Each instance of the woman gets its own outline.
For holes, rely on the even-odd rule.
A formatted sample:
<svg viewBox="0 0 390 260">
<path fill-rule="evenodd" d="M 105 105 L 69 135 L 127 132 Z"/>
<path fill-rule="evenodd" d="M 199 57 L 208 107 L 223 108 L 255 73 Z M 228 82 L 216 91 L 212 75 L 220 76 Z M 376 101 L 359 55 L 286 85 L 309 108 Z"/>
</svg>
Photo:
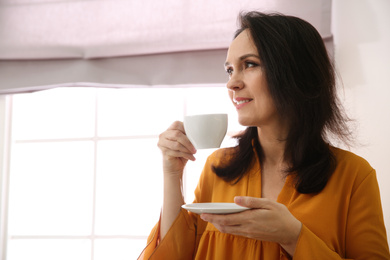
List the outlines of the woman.
<svg viewBox="0 0 390 260">
<path fill-rule="evenodd" d="M 181 187 L 183 170 L 188 160 L 194 160 L 196 151 L 186 136 L 182 122 L 175 122 L 160 136 L 158 144 L 163 154 L 164 196 L 161 218 L 149 237 L 148 244 L 140 258 L 149 259 L 260 259 L 356 259 L 390 259 L 375 170 L 363 159 L 351 153 L 331 146 L 328 136 L 337 137 L 346 143 L 350 140 L 346 117 L 337 102 L 334 71 L 321 38 L 315 28 L 299 18 L 277 14 L 252 12 L 241 15 L 240 26 L 229 48 L 225 65 L 229 78 L 227 86 L 232 103 L 236 107 L 240 124 L 248 128 L 237 137 L 239 143 L 236 147 L 217 150 L 208 158 L 195 192 L 195 202 L 232 202 L 252 209 L 239 213 L 225 215 L 203 214 L 199 215 L 188 212 L 180 208 L 184 203 Z"/>
</svg>

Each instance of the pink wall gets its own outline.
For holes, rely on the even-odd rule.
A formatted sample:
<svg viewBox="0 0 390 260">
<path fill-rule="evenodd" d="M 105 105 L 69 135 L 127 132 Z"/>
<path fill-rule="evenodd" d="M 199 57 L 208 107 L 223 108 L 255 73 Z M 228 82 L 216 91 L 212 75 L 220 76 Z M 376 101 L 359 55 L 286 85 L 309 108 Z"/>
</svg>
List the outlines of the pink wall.
<svg viewBox="0 0 390 260">
<path fill-rule="evenodd" d="M 356 120 L 357 135 L 359 143 L 350 150 L 354 152 L 368 160 L 377 172 L 377 176 L 381 191 L 382 202 L 388 237 L 390 238 L 390 138 L 390 18 L 390 0 L 345 0 L 341 1 L 333 0 L 333 16 L 332 27 L 335 43 L 335 58 L 337 68 L 343 80 L 344 88 L 341 93 L 344 104 L 352 118 Z"/>
</svg>

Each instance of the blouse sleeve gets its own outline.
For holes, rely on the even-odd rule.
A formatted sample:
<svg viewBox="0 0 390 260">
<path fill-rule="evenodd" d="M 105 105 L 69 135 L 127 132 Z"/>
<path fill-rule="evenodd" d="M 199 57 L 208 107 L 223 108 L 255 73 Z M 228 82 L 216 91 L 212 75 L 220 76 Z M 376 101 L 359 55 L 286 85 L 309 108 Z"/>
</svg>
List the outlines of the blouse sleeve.
<svg viewBox="0 0 390 260">
<path fill-rule="evenodd" d="M 342 259 L 368 260 L 373 259 L 389 260 L 390 257 L 382 211 L 379 189 L 376 177 L 375 170 L 371 170 L 373 171 L 365 177 L 361 183 L 356 185 L 351 195 L 348 213 L 348 217 L 346 229 L 346 241 L 345 256 L 341 256 L 332 250 L 317 236 L 304 225 L 303 225 L 294 256 L 294 260 L 313 259 L 327 259 L 331 260 Z"/>
<path fill-rule="evenodd" d="M 160 220 L 153 229 L 148 238 L 146 247 L 139 258 L 139 260 L 144 259 L 144 260 L 149 259 L 151 260 L 156 259 L 192 259 L 194 253 L 196 238 L 196 233 L 195 226 L 191 218 L 186 210 L 181 209 L 179 214 L 163 239 L 159 242 L 160 234 Z"/>
<path fill-rule="evenodd" d="M 192 259 L 198 243 L 207 223 L 200 219 L 198 215 L 181 209 L 179 214 L 164 237 L 160 242 L 160 220 L 153 229 L 150 234 L 147 241 L 147 245 L 137 260 L 156 259 Z M 194 203 L 198 202 L 209 201 L 212 193 L 213 175 L 211 171 L 211 165 L 213 162 L 213 156 L 209 156 L 204 167 L 200 177 L 199 182 L 195 191 L 195 199 Z"/>
</svg>

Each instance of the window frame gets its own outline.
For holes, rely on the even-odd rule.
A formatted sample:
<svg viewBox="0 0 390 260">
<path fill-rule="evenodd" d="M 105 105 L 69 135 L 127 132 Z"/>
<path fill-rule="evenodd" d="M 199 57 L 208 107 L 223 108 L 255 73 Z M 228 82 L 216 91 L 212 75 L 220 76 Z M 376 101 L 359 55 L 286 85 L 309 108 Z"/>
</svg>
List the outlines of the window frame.
<svg viewBox="0 0 390 260">
<path fill-rule="evenodd" d="M 6 259 L 7 252 L 8 222 L 8 212 L 9 184 L 10 162 L 11 147 L 12 107 L 12 95 L 0 95 L 0 163 L 0 253 L 0 259 Z"/>
</svg>

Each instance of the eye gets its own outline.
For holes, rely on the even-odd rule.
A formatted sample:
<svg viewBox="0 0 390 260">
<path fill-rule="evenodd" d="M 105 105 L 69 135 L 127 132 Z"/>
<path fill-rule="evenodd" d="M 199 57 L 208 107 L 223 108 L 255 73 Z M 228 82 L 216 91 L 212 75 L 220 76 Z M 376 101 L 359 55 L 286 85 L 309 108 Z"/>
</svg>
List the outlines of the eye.
<svg viewBox="0 0 390 260">
<path fill-rule="evenodd" d="M 233 69 L 231 67 L 227 67 L 225 70 L 228 75 L 231 76 L 233 72 Z"/>
<path fill-rule="evenodd" d="M 245 68 L 250 68 L 259 66 L 257 63 L 249 61 L 246 61 L 245 64 Z"/>
</svg>

